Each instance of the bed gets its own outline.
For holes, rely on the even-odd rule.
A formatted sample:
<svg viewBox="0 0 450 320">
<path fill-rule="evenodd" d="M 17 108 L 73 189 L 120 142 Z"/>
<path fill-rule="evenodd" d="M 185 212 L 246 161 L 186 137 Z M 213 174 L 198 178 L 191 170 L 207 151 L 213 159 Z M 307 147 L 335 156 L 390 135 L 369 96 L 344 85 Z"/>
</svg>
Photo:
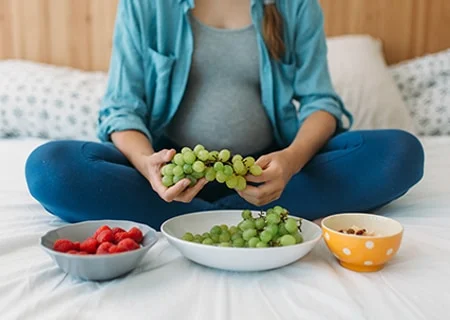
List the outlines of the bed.
<svg viewBox="0 0 450 320">
<path fill-rule="evenodd" d="M 444 319 L 448 317 L 447 305 L 450 297 L 450 137 L 439 122 L 440 135 L 419 135 L 426 154 L 424 178 L 407 195 L 376 212 L 398 220 L 406 228 L 399 254 L 382 271 L 375 273 L 357 273 L 341 268 L 322 241 L 306 257 L 282 269 L 256 273 L 237 273 L 210 269 L 188 261 L 159 234 L 160 241 L 151 249 L 137 269 L 127 276 L 109 282 L 86 282 L 68 276 L 59 270 L 38 244 L 40 236 L 49 230 L 66 224 L 45 211 L 29 194 L 25 183 L 24 168 L 26 158 L 34 148 L 52 139 L 73 138 L 95 140 L 95 109 L 105 86 L 111 34 L 117 0 L 61 1 L 36 0 L 24 11 L 25 0 L 0 0 L 0 11 L 9 13 L 0 18 L 0 59 L 18 59 L 0 64 L 0 320 L 31 319 L 119 319 L 127 317 L 138 319 L 278 319 L 282 320 L 301 319 Z M 447 0 L 435 0 L 427 8 L 424 1 L 397 0 L 391 9 L 399 13 L 395 19 L 379 13 L 387 10 L 389 1 L 350 0 L 340 3 L 324 0 L 322 4 L 327 15 L 327 31 L 330 36 L 358 34 L 330 39 L 330 67 L 336 87 L 356 117 L 355 129 L 398 128 L 414 132 L 438 132 L 429 126 L 425 128 L 416 115 L 417 105 L 410 109 L 407 99 L 401 99 L 409 90 L 397 90 L 396 85 L 403 87 L 409 77 L 402 65 L 391 65 L 420 55 L 431 54 L 450 47 L 448 35 L 435 33 L 436 30 L 448 30 L 448 19 L 444 19 L 450 9 Z M 417 32 L 399 40 L 391 30 L 419 18 L 420 23 L 415 26 Z M 42 95 L 33 96 L 34 91 L 45 92 L 47 86 L 56 87 L 51 105 L 43 102 L 47 98 Z M 350 13 L 349 17 L 339 20 L 333 12 Z M 79 105 L 83 112 L 75 116 L 77 123 L 70 123 Z M 46 15 L 51 18 L 34 20 L 32 15 Z M 434 34 L 433 41 L 422 40 L 428 34 Z M 22 90 L 22 80 L 33 84 Z M 450 52 L 441 58 L 450 62 Z M 8 109 L 8 101 L 14 101 L 14 106 Z M 360 16 L 370 18 L 363 23 Z M 24 95 L 28 99 L 16 100 Z"/>
</svg>

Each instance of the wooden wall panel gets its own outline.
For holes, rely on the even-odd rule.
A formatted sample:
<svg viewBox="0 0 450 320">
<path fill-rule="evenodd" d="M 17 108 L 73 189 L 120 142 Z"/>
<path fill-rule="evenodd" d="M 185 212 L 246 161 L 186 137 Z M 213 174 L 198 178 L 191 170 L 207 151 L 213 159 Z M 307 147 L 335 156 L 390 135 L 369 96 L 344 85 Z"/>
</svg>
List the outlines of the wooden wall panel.
<svg viewBox="0 0 450 320">
<path fill-rule="evenodd" d="M 24 59 L 74 67 L 86 70 L 108 70 L 113 30 L 118 0 L 0 0 L 0 59 L 13 58 Z M 450 48 L 450 0 L 319 0 L 325 12 L 327 36 L 334 36 L 348 34 L 369 34 L 382 40 L 388 62 L 393 63 L 428 53 Z"/>
</svg>

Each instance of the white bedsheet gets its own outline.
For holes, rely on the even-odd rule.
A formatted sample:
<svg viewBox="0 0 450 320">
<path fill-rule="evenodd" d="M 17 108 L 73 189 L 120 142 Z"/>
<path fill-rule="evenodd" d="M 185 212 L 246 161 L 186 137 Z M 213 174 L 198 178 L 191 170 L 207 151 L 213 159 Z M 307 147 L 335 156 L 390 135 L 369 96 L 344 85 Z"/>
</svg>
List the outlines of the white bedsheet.
<svg viewBox="0 0 450 320">
<path fill-rule="evenodd" d="M 449 319 L 448 309 L 450 295 L 450 138 L 429 138 L 423 140 L 427 155 L 425 179 L 404 197 L 382 210 L 383 214 L 398 219 L 405 227 L 404 242 L 396 258 L 380 272 L 371 274 L 359 274 L 341 268 L 322 242 L 305 258 L 285 268 L 261 273 L 233 273 L 214 270 L 197 265 L 185 259 L 163 239 L 152 249 L 138 268 L 125 278 L 103 283 L 84 282 L 64 275 L 38 246 L 38 238 L 48 230 L 64 223 L 47 214 L 28 194 L 24 178 L 24 162 L 31 149 L 43 142 L 39 140 L 0 140 L 0 319 L 122 319 L 126 317 L 133 319 L 283 319 Z"/>
</svg>

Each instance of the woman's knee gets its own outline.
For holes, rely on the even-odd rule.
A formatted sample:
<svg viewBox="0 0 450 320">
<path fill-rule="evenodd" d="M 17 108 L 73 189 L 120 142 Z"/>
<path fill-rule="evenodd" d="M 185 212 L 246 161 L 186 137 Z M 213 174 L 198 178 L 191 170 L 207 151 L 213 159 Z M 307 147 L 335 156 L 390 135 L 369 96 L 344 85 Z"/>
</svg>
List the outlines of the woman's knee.
<svg viewBox="0 0 450 320">
<path fill-rule="evenodd" d="M 60 192 L 64 192 L 63 184 L 67 179 L 68 175 L 73 174 L 73 170 L 69 164 L 76 160 L 71 157 L 71 145 L 64 141 L 53 141 L 42 145 L 35 149 L 29 156 L 26 162 L 25 171 L 26 180 L 30 194 L 40 202 L 46 202 L 50 199 L 57 197 Z"/>
<path fill-rule="evenodd" d="M 414 185 L 422 179 L 424 172 L 424 166 L 425 156 L 423 146 L 417 137 L 410 133 L 400 130 L 392 130 L 388 139 L 391 146 L 391 160 L 395 165 L 392 166 L 393 169 L 391 174 L 396 176 L 404 183 L 406 188 L 409 188 Z"/>
</svg>

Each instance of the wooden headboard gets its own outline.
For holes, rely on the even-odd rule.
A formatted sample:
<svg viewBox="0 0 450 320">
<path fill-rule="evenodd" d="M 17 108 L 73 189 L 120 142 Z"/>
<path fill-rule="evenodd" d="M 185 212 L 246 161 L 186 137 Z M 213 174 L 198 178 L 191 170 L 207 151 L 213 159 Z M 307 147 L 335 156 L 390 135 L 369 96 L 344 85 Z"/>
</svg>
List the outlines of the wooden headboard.
<svg viewBox="0 0 450 320">
<path fill-rule="evenodd" d="M 107 70 L 109 61 L 113 28 L 117 4 L 119 0 L 0 0 L 0 59 L 17 58 L 73 67 L 88 70 Z M 425 54 L 439 51 L 450 47 L 450 0 L 320 0 L 326 16 L 326 30 L 328 36 L 348 34 L 369 34 L 382 40 L 384 44 L 386 59 L 390 64 Z"/>
</svg>

